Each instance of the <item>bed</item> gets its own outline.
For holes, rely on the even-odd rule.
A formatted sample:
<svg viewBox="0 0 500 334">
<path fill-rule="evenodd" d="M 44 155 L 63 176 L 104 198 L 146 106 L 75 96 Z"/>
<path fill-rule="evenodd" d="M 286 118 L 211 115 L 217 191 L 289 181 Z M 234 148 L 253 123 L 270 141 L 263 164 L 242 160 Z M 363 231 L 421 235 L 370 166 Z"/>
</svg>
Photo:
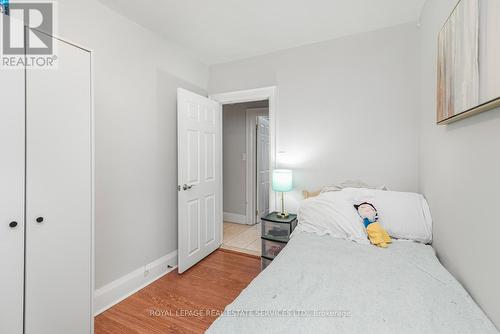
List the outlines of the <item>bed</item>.
<svg viewBox="0 0 500 334">
<path fill-rule="evenodd" d="M 395 240 L 388 249 L 381 249 L 374 246 L 297 229 L 288 244 L 269 266 L 244 289 L 235 301 L 226 307 L 225 313 L 212 324 L 206 333 L 240 333 L 415 333 L 498 333 L 495 327 L 455 278 L 440 264 L 431 245 L 405 240 Z"/>
</svg>

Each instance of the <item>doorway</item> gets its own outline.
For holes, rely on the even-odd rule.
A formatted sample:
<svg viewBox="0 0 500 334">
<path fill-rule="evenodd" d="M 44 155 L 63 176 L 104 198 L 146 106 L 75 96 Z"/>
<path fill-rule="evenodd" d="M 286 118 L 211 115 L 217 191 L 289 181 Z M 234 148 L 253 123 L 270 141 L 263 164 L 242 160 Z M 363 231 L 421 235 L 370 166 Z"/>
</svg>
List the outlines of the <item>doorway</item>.
<svg viewBox="0 0 500 334">
<path fill-rule="evenodd" d="M 222 105 L 267 101 L 269 132 L 268 144 L 269 171 L 275 168 L 276 160 L 276 87 L 266 87 L 242 91 L 237 91 L 212 95 L 208 98 L 179 88 L 177 94 L 177 128 L 178 182 L 177 186 L 178 196 L 178 272 L 182 273 L 223 245 L 224 224 L 223 203 L 223 135 L 222 122 L 223 114 Z M 257 222 L 252 225 L 252 216 L 256 215 L 256 211 L 250 212 L 250 205 L 246 205 L 246 214 L 242 220 L 240 215 L 232 217 L 241 220 L 236 223 L 246 227 L 251 226 L 258 238 L 245 245 L 239 244 L 238 250 L 256 255 L 260 254 L 260 227 Z M 269 210 L 273 210 L 276 205 L 276 196 L 269 191 Z M 235 231 L 237 235 L 246 231 Z M 258 201 L 245 201 L 250 204 Z M 255 119 L 256 123 L 264 120 Z M 244 156 L 246 162 L 247 153 Z"/>
<path fill-rule="evenodd" d="M 223 241 L 222 248 L 259 256 L 261 247 L 260 235 L 261 227 L 260 223 L 261 217 L 269 212 L 269 178 L 270 154 L 269 99 L 249 102 L 226 104 L 222 106 L 223 152 Z"/>
</svg>

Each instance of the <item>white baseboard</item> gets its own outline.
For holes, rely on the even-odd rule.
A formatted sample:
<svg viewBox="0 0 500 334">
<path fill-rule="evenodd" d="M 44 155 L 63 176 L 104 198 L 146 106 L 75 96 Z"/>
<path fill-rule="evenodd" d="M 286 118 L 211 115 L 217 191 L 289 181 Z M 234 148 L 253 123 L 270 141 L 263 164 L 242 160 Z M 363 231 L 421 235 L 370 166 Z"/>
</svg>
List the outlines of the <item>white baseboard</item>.
<svg viewBox="0 0 500 334">
<path fill-rule="evenodd" d="M 245 215 L 237 214 L 233 213 L 225 212 L 223 214 L 223 220 L 227 222 L 229 222 L 241 224 L 247 224 Z"/>
<path fill-rule="evenodd" d="M 176 250 L 144 266 L 139 268 L 120 278 L 94 291 L 94 316 L 99 314 L 110 308 L 131 295 L 163 276 L 177 267 L 177 250 Z"/>
</svg>

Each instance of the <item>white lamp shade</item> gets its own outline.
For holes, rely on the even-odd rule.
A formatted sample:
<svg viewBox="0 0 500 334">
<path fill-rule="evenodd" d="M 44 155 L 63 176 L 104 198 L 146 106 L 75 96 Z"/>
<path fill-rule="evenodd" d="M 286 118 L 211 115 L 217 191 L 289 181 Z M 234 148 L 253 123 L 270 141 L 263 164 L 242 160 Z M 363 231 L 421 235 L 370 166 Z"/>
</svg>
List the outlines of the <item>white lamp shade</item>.
<svg viewBox="0 0 500 334">
<path fill-rule="evenodd" d="M 292 190 L 293 188 L 293 175 L 292 170 L 282 169 L 275 169 L 277 170 L 273 170 L 272 181 L 272 187 L 274 191 L 279 192 L 288 192 Z"/>
</svg>

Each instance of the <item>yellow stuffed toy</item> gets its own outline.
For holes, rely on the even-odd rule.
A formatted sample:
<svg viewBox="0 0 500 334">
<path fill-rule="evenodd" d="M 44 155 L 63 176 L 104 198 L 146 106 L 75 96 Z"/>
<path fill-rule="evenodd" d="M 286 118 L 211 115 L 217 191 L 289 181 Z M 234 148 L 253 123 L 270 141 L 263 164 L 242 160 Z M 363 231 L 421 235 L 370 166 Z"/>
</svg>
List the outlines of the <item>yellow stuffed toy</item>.
<svg viewBox="0 0 500 334">
<path fill-rule="evenodd" d="M 386 248 L 388 247 L 388 244 L 392 242 L 391 238 L 388 234 L 383 228 L 378 221 L 378 214 L 376 209 L 373 204 L 366 202 L 354 206 L 363 220 L 370 242 L 374 245 L 379 247 Z"/>
</svg>

